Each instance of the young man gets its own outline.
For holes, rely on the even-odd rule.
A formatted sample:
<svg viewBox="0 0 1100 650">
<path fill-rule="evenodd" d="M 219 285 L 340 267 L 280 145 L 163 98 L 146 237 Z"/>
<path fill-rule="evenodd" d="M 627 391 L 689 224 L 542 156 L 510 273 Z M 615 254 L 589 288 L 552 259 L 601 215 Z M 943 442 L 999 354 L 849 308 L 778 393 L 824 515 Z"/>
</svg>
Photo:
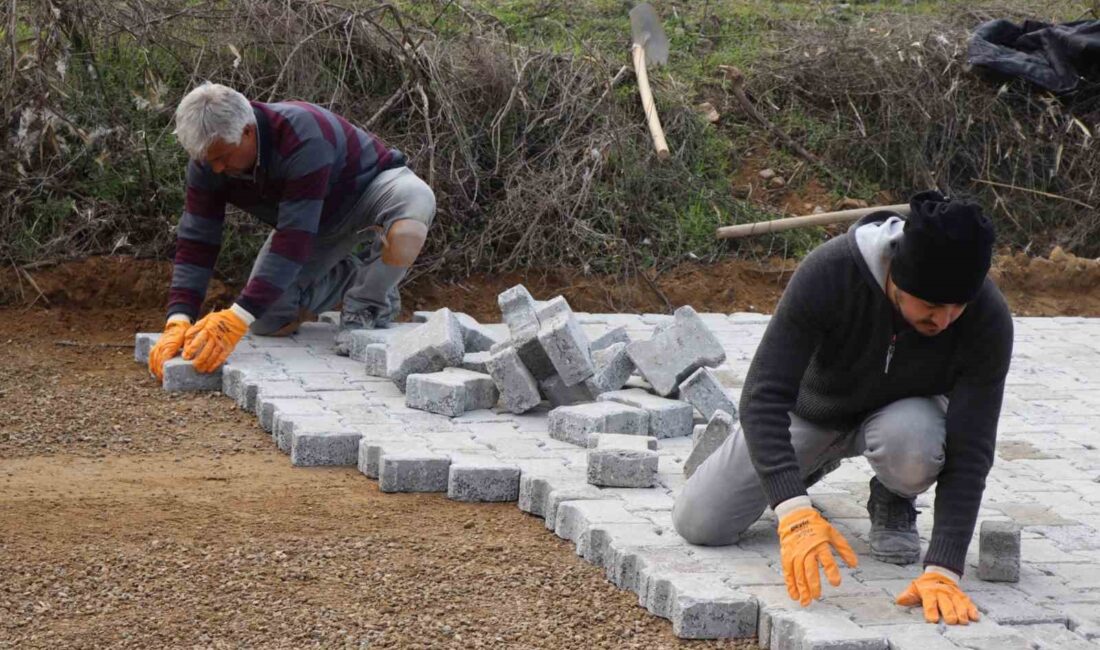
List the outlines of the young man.
<svg viewBox="0 0 1100 650">
<path fill-rule="evenodd" d="M 994 452 L 998 420 L 1012 348 L 1013 324 L 1003 296 L 987 277 L 995 234 L 989 220 L 976 204 L 949 200 L 934 191 L 915 195 L 908 219 L 886 212 L 871 214 L 806 257 L 794 274 L 767 328 L 748 372 L 741 400 L 740 428 L 696 470 L 678 497 L 673 514 L 677 530 L 688 542 L 705 545 L 731 545 L 770 505 L 778 517 L 782 565 L 790 597 L 806 605 L 821 594 L 819 565 L 835 587 L 841 580 L 830 547 L 852 567 L 858 560 L 845 539 L 815 509 L 806 488 L 849 456 L 864 455 L 876 475 L 870 483 L 871 550 L 876 559 L 901 564 L 916 562 L 921 554 L 913 498 L 937 482 L 933 532 L 924 560 L 925 572 L 898 597 L 898 604 L 923 606 L 927 621 L 965 624 L 979 613 L 958 586 Z"/>
<path fill-rule="evenodd" d="M 292 334 L 303 321 L 342 302 L 341 329 L 384 327 L 401 310 L 397 285 L 418 256 L 435 213 L 434 192 L 405 165 L 405 155 L 325 108 L 303 102 L 266 103 L 249 102 L 242 94 L 223 85 L 205 83 L 187 94 L 176 109 L 176 136 L 189 155 L 185 209 L 180 222 L 165 332 L 150 354 L 149 370 L 160 379 L 164 362 L 181 352 L 201 372 L 212 372 L 222 364 L 249 327 L 256 334 L 278 336 Z M 195 324 L 219 250 L 227 203 L 248 212 L 274 228 L 257 257 L 247 285 L 231 308 L 209 314 Z M 352 254 L 361 243 L 366 249 L 362 255 Z"/>
</svg>

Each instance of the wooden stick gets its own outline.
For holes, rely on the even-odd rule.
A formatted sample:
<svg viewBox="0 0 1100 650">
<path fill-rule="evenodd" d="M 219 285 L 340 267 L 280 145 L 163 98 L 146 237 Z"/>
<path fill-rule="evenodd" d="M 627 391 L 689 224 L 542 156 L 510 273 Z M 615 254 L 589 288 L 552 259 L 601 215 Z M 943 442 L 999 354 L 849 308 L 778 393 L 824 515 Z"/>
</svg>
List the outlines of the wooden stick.
<svg viewBox="0 0 1100 650">
<path fill-rule="evenodd" d="M 651 89 L 649 83 L 645 60 L 644 48 L 636 42 L 632 47 L 633 61 L 637 78 L 639 91 L 650 131 L 659 159 L 664 160 L 670 158 L 669 150 L 657 112 Z"/>
<path fill-rule="evenodd" d="M 908 216 L 910 212 L 910 206 L 906 204 L 897 204 L 831 212 L 804 216 L 784 218 L 769 221 L 741 224 L 718 228 L 716 234 L 719 239 L 729 239 L 778 232 L 803 227 L 826 225 L 836 223 L 856 221 L 872 213 L 880 211 L 888 211 L 895 212 L 903 216 Z"/>
</svg>

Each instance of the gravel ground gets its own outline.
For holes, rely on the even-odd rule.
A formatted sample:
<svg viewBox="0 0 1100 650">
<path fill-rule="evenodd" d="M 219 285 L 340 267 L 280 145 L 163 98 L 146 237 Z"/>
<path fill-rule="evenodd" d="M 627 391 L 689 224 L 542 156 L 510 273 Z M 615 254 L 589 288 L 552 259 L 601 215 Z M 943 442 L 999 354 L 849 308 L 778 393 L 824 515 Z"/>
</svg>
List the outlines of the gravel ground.
<svg viewBox="0 0 1100 650">
<path fill-rule="evenodd" d="M 458 504 L 438 495 L 386 495 L 352 469 L 294 469 L 253 421 L 221 397 L 171 397 L 153 385 L 125 348 L 56 345 L 56 341 L 129 344 L 136 329 L 149 330 L 160 318 L 159 312 L 0 311 L 0 412 L 0 641 L 0 648 L 118 647 L 587 648 L 751 648 L 752 642 L 687 642 L 674 638 L 669 622 L 649 615 L 632 594 L 612 588 L 599 570 L 576 558 L 571 547 L 513 505 Z"/>
</svg>

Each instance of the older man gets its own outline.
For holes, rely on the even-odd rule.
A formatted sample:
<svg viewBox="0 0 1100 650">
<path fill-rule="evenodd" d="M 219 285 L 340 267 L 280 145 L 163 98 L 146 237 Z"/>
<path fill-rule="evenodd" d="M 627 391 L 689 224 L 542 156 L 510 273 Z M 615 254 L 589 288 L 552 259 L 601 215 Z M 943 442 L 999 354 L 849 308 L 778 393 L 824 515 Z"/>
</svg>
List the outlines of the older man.
<svg viewBox="0 0 1100 650">
<path fill-rule="evenodd" d="M 149 371 L 161 378 L 163 363 L 182 351 L 201 373 L 217 369 L 249 328 L 256 334 L 278 336 L 293 333 L 301 322 L 342 302 L 341 329 L 384 328 L 401 309 L 397 285 L 418 256 L 435 214 L 434 192 L 406 166 L 404 154 L 385 145 L 381 139 L 320 106 L 303 102 L 251 103 L 242 94 L 224 85 L 205 83 L 187 94 L 176 109 L 176 136 L 191 158 L 186 174 L 186 203 L 180 223 L 165 332 L 150 354 Z M 210 313 L 195 324 L 220 247 L 226 207 L 230 203 L 275 228 L 260 251 L 245 288 L 230 308 Z"/>
<path fill-rule="evenodd" d="M 851 566 L 858 560 L 843 536 L 819 514 L 806 488 L 848 456 L 864 456 L 874 472 L 869 491 L 870 547 L 876 559 L 901 565 L 918 561 L 921 548 L 913 499 L 936 483 L 935 518 L 922 574 L 896 599 L 900 605 L 923 605 L 927 621 L 967 624 L 979 614 L 959 585 L 986 481 L 993 460 L 998 419 L 1012 349 L 1013 325 L 1003 297 L 988 278 L 994 237 L 992 224 L 977 205 L 926 192 L 912 198 L 909 218 L 886 212 L 873 213 L 805 258 L 789 283 L 752 361 L 742 394 L 740 428 L 696 470 L 675 502 L 673 517 L 678 532 L 690 542 L 707 545 L 732 544 L 770 505 L 779 519 L 780 553 L 789 596 L 805 605 L 821 595 L 820 566 L 834 587 L 841 582 L 832 549 Z"/>
</svg>

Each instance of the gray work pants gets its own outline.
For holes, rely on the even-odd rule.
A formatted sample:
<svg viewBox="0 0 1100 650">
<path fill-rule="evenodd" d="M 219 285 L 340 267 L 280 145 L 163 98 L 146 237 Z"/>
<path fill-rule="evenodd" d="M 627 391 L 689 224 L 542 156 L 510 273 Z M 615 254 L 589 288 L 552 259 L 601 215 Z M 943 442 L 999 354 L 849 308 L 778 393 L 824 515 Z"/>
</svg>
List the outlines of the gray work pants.
<svg viewBox="0 0 1100 650">
<path fill-rule="evenodd" d="M 394 222 L 403 219 L 413 219 L 430 226 L 435 215 L 435 197 L 432 189 L 409 168 L 400 167 L 383 171 L 376 176 L 344 220 L 336 229 L 315 238 L 312 253 L 300 271 L 297 279 L 267 311 L 250 326 L 253 333 L 261 335 L 274 333 L 299 318 L 302 311 L 314 314 L 331 309 L 341 301 L 348 310 L 360 310 L 370 305 L 382 313 L 397 303 L 397 287 L 372 287 L 363 281 L 371 264 L 381 264 L 382 237 Z M 256 274 L 264 257 L 270 253 L 273 232 L 263 245 L 252 270 L 252 275 Z M 368 246 L 369 253 L 362 258 L 352 253 L 361 244 Z"/>
<path fill-rule="evenodd" d="M 791 437 L 803 479 L 831 461 L 862 455 L 867 459 L 879 480 L 887 489 L 902 496 L 913 497 L 927 490 L 937 479 L 945 461 L 945 418 L 947 398 L 939 396 L 901 399 L 873 412 L 851 431 L 829 429 L 791 414 Z M 763 514 L 768 502 L 750 457 L 743 432 L 738 426 L 720 447 L 699 466 L 676 498 L 672 520 L 678 533 L 690 543 L 711 546 L 734 544 L 745 530 Z"/>
</svg>

